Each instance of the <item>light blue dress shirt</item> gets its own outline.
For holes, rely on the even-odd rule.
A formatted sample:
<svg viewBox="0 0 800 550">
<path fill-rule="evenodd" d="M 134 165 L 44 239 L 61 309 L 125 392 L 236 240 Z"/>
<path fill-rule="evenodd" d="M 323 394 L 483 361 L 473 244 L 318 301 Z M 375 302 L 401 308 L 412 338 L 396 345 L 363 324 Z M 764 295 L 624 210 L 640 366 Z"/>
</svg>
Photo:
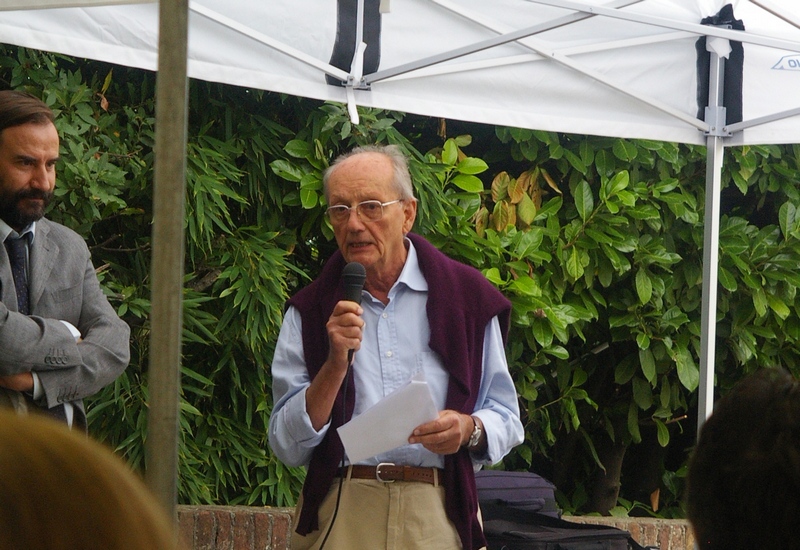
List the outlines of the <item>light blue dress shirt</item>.
<svg viewBox="0 0 800 550">
<path fill-rule="evenodd" d="M 449 376 L 438 355 L 429 348 L 430 329 L 426 312 L 428 285 L 420 270 L 414 246 L 407 240 L 408 256 L 402 272 L 388 294 L 389 302 L 386 306 L 363 290 L 362 307 L 365 324 L 361 348 L 355 354 L 352 369 L 356 392 L 354 416 L 359 414 L 410 380 L 415 373 L 422 371 L 428 383 L 437 409 L 444 410 Z M 290 466 L 308 465 L 314 448 L 320 443 L 330 426 L 330 422 L 316 432 L 306 411 L 306 390 L 310 383 L 303 352 L 301 319 L 297 309 L 289 308 L 285 315 L 272 364 L 274 407 L 270 420 L 269 435 L 270 446 L 281 461 Z M 515 387 L 508 370 L 499 321 L 495 318 L 486 326 L 481 383 L 474 413 L 483 422 L 488 444 L 487 453 L 472 457 L 476 467 L 497 462 L 524 439 Z M 406 445 L 362 462 L 374 465 L 383 462 L 426 467 L 443 467 L 444 456 L 430 452 L 420 445 Z"/>
</svg>

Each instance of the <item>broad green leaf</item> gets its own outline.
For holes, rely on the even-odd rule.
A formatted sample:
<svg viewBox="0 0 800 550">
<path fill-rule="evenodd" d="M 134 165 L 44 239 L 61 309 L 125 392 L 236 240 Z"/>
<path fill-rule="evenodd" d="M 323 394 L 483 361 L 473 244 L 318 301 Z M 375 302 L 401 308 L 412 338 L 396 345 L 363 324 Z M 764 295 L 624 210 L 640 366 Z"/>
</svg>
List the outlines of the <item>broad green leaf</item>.
<svg viewBox="0 0 800 550">
<path fill-rule="evenodd" d="M 538 297 L 542 295 L 541 287 L 529 276 L 522 276 L 512 281 L 508 288 L 510 290 L 520 295 Z"/>
<path fill-rule="evenodd" d="M 581 263 L 580 255 L 578 250 L 574 247 L 572 247 L 568 255 L 566 267 L 568 275 L 573 279 L 578 279 L 583 276 L 584 269 Z"/>
<path fill-rule="evenodd" d="M 630 381 L 640 366 L 629 356 L 618 363 L 615 368 L 614 379 L 616 384 L 623 385 Z"/>
<path fill-rule="evenodd" d="M 483 191 L 483 184 L 481 180 L 475 176 L 459 174 L 452 178 L 452 183 L 463 190 L 472 193 L 479 193 Z"/>
<path fill-rule="evenodd" d="M 448 139 L 445 143 L 443 148 L 442 155 L 442 161 L 444 164 L 452 166 L 456 164 L 458 160 L 458 147 L 453 139 Z"/>
<path fill-rule="evenodd" d="M 796 225 L 797 212 L 796 207 L 792 204 L 787 202 L 782 205 L 779 210 L 779 224 L 785 240 L 789 238 L 791 232 L 793 232 Z"/>
<path fill-rule="evenodd" d="M 627 170 L 623 170 L 614 175 L 610 180 L 606 180 L 601 187 L 601 198 L 607 200 L 617 195 L 629 186 L 630 180 L 629 174 Z"/>
<path fill-rule="evenodd" d="M 755 290 L 752 297 L 753 303 L 758 317 L 763 317 L 766 313 L 768 306 L 768 301 L 765 293 L 762 287 L 759 285 Z"/>
<path fill-rule="evenodd" d="M 460 173 L 472 175 L 482 173 L 488 169 L 488 165 L 482 159 L 471 157 L 467 157 L 457 164 L 456 168 Z"/>
<path fill-rule="evenodd" d="M 303 140 L 295 139 L 297 140 L 290 140 L 283 149 L 291 156 L 297 158 L 307 158 L 313 155 L 313 150 L 310 144 Z"/>
<path fill-rule="evenodd" d="M 318 199 L 318 195 L 316 191 L 312 189 L 301 189 L 300 192 L 301 201 L 303 208 L 308 209 L 312 209 L 317 205 Z"/>
<path fill-rule="evenodd" d="M 534 221 L 537 212 L 535 205 L 528 194 L 524 193 L 520 201 L 517 205 L 517 216 L 525 225 L 529 225 Z"/>
<path fill-rule="evenodd" d="M 666 425 L 661 421 L 657 419 L 654 419 L 657 429 L 657 437 L 660 447 L 665 447 L 669 444 L 670 436 L 669 431 Z"/>
<path fill-rule="evenodd" d="M 685 347 L 677 350 L 675 357 L 679 379 L 682 385 L 689 391 L 694 391 L 697 387 L 699 383 L 699 371 L 689 351 Z"/>
<path fill-rule="evenodd" d="M 636 159 L 638 152 L 637 147 L 632 143 L 626 140 L 619 139 L 614 142 L 612 149 L 615 156 L 624 162 L 631 162 Z"/>
<path fill-rule="evenodd" d="M 769 306 L 775 314 L 783 320 L 787 319 L 791 312 L 788 306 L 779 298 L 771 294 L 766 295 Z"/>
<path fill-rule="evenodd" d="M 649 275 L 645 269 L 639 269 L 636 274 L 635 278 L 637 295 L 638 295 L 640 303 L 645 304 L 649 303 L 652 297 L 653 285 Z"/>
<path fill-rule="evenodd" d="M 730 271 L 719 265 L 718 272 L 718 279 L 720 284 L 728 291 L 733 292 L 737 290 L 737 284 L 736 279 Z"/>
<path fill-rule="evenodd" d="M 545 319 L 534 318 L 531 326 L 534 337 L 536 341 L 542 348 L 546 348 L 552 345 L 554 335 L 549 322 Z"/>
<path fill-rule="evenodd" d="M 655 359 L 651 349 L 639 349 L 639 359 L 642 372 L 649 383 L 654 384 L 656 377 L 656 368 Z"/>
<path fill-rule="evenodd" d="M 653 398 L 651 385 L 646 381 L 638 377 L 634 377 L 632 381 L 634 400 L 639 408 L 643 410 L 649 410 L 653 403 Z"/>
<path fill-rule="evenodd" d="M 298 182 L 301 180 L 303 173 L 295 165 L 283 160 L 276 160 L 269 164 L 273 171 L 276 175 L 289 181 Z"/>
<path fill-rule="evenodd" d="M 641 443 L 641 436 L 639 427 L 638 408 L 635 402 L 632 401 L 630 404 L 627 419 L 627 424 L 628 430 L 634 443 Z"/>
<path fill-rule="evenodd" d="M 581 219 L 585 222 L 591 214 L 594 208 L 594 201 L 591 189 L 588 183 L 584 179 L 576 186 L 574 199 L 576 208 Z"/>
</svg>

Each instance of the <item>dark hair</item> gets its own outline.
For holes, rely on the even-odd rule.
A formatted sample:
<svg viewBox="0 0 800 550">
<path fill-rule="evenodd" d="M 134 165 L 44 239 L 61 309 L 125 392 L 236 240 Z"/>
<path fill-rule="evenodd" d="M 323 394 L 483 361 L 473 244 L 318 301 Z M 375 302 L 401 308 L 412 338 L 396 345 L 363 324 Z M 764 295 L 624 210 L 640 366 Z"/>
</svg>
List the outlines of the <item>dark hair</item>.
<svg viewBox="0 0 800 550">
<path fill-rule="evenodd" d="M 54 123 L 55 117 L 51 109 L 41 100 L 26 92 L 11 90 L 0 90 L 0 137 L 5 129 L 28 123 L 46 124 L 47 122 Z"/>
<path fill-rule="evenodd" d="M 689 464 L 687 483 L 687 510 L 700 550 L 722 549 L 729 550 L 761 548 L 798 548 L 797 524 L 800 517 L 800 383 L 787 372 L 779 369 L 762 369 L 742 381 L 720 400 L 701 431 L 698 443 Z"/>
</svg>

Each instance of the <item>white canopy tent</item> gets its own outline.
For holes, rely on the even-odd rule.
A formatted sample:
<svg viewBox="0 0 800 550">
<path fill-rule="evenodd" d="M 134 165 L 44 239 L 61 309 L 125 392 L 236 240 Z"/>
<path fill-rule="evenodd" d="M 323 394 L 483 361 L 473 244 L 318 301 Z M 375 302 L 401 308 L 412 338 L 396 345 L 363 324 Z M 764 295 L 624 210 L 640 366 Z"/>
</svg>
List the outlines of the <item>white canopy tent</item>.
<svg viewBox="0 0 800 550">
<path fill-rule="evenodd" d="M 160 118 L 157 127 L 162 141 L 185 145 L 185 116 L 176 98 L 185 97 L 184 68 L 194 78 L 348 103 L 352 118 L 357 118 L 356 104 L 447 118 L 552 131 L 706 144 L 708 149 L 705 228 L 699 424 L 709 415 L 713 403 L 714 357 L 720 181 L 723 147 L 746 144 L 800 143 L 800 9 L 793 0 L 730 0 L 735 18 L 744 22 L 745 31 L 700 24 L 701 20 L 718 13 L 726 2 L 718 0 L 337 0 L 272 0 L 268 2 L 237 0 L 162 0 L 160 5 L 144 2 L 111 2 L 100 0 L 0 0 L 0 42 L 160 71 L 159 82 L 169 77 L 172 85 L 159 85 L 157 101 L 171 104 L 174 127 Z M 741 119 L 728 124 L 722 100 L 728 40 L 744 43 Z M 710 54 L 708 108 L 698 107 L 697 38 L 706 35 Z M 156 175 L 157 203 L 159 182 L 184 178 L 179 151 L 160 156 L 157 148 L 157 169 L 168 162 L 175 167 L 168 177 Z M 155 219 L 154 250 L 182 250 L 182 232 L 175 230 L 161 242 Z M 163 286 L 155 276 L 154 298 L 161 288 L 165 299 L 175 294 L 179 313 L 180 279 L 174 266 L 171 286 Z M 183 209 L 180 186 L 161 207 L 173 221 Z M 173 348 L 164 367 L 169 384 L 177 383 L 179 348 Z M 180 337 L 180 316 L 172 311 L 169 334 Z M 336 39 L 343 48 L 336 67 L 329 63 Z M 177 431 L 176 413 L 164 417 Z M 172 384 L 164 391 L 178 393 Z"/>
</svg>

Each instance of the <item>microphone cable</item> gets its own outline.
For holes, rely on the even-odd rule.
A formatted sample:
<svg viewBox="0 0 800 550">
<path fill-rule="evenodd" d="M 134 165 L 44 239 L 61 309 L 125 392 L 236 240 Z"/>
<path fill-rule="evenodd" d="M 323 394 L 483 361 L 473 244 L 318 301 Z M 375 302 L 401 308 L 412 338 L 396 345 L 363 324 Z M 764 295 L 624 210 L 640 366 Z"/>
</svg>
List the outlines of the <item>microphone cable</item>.
<svg viewBox="0 0 800 550">
<path fill-rule="evenodd" d="M 343 299 L 361 304 L 361 294 L 365 283 L 366 275 L 365 267 L 361 264 L 357 262 L 351 262 L 346 264 L 342 272 L 342 278 L 344 283 L 345 297 Z M 342 448 L 342 455 L 340 463 L 340 469 L 339 482 L 335 507 L 328 528 L 321 544 L 318 550 L 323 550 L 330 534 L 338 514 L 341 498 L 344 478 L 342 474 L 345 466 L 345 455 L 344 448 Z M 350 349 L 347 355 L 348 364 L 342 392 L 342 426 L 347 422 L 347 390 L 352 372 L 352 367 L 354 350 Z"/>
<path fill-rule="evenodd" d="M 336 501 L 333 513 L 325 535 L 319 548 L 319 550 L 323 550 L 336 520 L 338 514 L 341 498 L 344 478 L 345 456 L 344 448 L 342 448 L 342 455 L 340 463 L 340 472 L 338 486 Z M 346 402 L 349 379 L 352 374 L 352 364 L 348 363 L 348 368 L 344 382 L 343 395 L 342 425 L 346 424 Z"/>
</svg>

